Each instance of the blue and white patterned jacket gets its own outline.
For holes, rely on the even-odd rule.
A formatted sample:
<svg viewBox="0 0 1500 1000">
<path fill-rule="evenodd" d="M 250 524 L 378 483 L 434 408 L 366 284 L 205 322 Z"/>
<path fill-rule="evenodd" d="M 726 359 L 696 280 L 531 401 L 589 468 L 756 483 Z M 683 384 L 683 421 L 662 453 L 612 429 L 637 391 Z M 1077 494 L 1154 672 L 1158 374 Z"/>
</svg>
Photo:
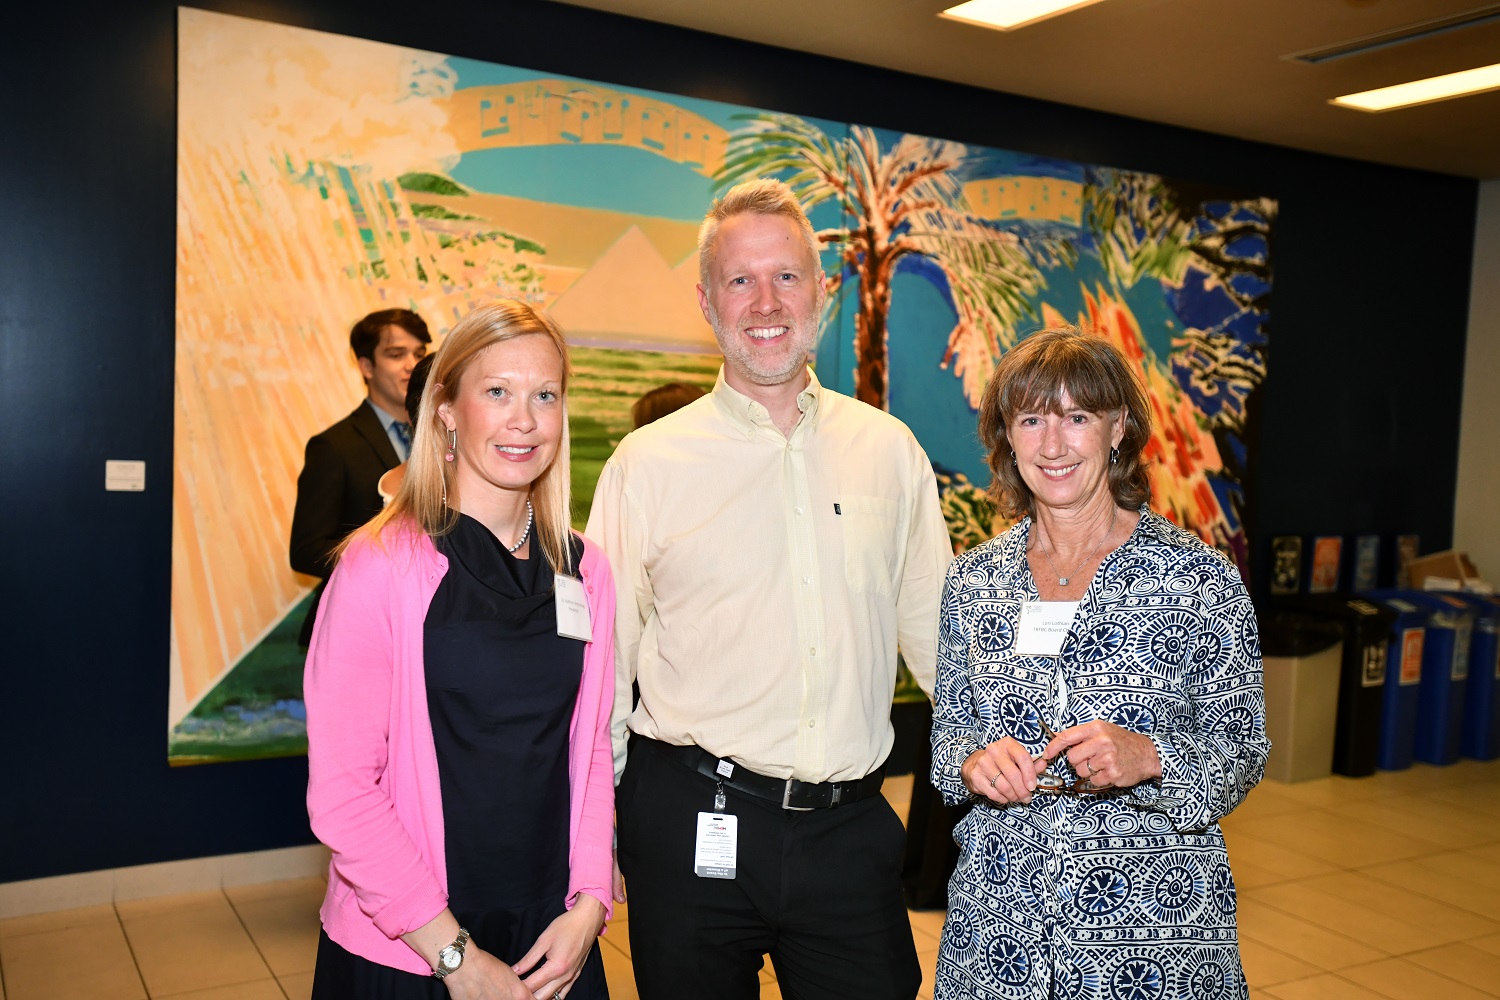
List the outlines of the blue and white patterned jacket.
<svg viewBox="0 0 1500 1000">
<path fill-rule="evenodd" d="M 1247 997 L 1237 946 L 1234 885 L 1218 820 L 1235 808 L 1261 778 L 1267 754 L 1260 654 L 1254 610 L 1235 567 L 1200 539 L 1143 508 L 1140 522 L 1128 540 L 1101 562 L 1061 650 L 1060 665 L 1068 694 L 1066 716 L 1058 719 L 1057 660 L 1013 652 L 1020 606 L 1039 597 L 1026 557 L 1030 519 L 958 557 L 949 571 L 942 601 L 933 729 L 932 781 L 950 804 L 972 800 L 959 771 L 969 754 L 1009 734 L 1037 754 L 1045 744 L 1041 722 L 1056 730 L 1100 718 L 1151 737 L 1161 759 L 1162 778 L 1125 791 L 1093 796 L 1035 796 L 1032 803 L 1001 807 L 979 800 L 954 831 L 962 852 L 950 889 L 934 997 L 1085 997 L 1112 1000 Z"/>
</svg>

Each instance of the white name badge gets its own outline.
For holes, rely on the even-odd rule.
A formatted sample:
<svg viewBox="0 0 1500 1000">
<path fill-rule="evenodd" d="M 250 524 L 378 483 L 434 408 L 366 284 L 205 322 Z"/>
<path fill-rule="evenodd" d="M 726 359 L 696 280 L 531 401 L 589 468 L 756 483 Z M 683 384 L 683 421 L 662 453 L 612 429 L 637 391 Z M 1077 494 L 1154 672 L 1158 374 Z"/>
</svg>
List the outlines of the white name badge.
<svg viewBox="0 0 1500 1000">
<path fill-rule="evenodd" d="M 558 635 L 588 641 L 592 639 L 589 610 L 583 585 L 578 578 L 558 574 L 554 579 L 555 602 Z"/>
<path fill-rule="evenodd" d="M 700 877 L 733 880 L 736 876 L 737 854 L 737 816 L 731 814 L 699 812 L 694 857 L 694 871 Z"/>
<path fill-rule="evenodd" d="M 1016 651 L 1023 655 L 1058 656 L 1080 602 L 1053 602 L 1025 602 L 1021 605 L 1016 646 Z"/>
</svg>

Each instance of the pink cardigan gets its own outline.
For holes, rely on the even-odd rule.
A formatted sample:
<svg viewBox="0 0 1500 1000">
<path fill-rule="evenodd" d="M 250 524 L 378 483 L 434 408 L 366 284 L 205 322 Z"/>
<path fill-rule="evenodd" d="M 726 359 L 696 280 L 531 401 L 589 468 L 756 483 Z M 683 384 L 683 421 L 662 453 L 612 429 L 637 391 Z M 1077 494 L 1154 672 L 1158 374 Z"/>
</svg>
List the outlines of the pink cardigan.
<svg viewBox="0 0 1500 1000">
<path fill-rule="evenodd" d="M 305 671 L 309 765 L 308 807 L 313 831 L 332 851 L 327 894 L 320 912 L 328 937 L 352 953 L 390 967 L 425 975 L 431 967 L 399 937 L 429 922 L 447 906 L 441 789 L 426 696 L 422 654 L 424 618 L 448 563 L 424 533 L 391 526 L 382 547 L 366 537 L 357 540 L 342 554 L 320 604 Z M 579 569 L 589 603 L 593 640 L 586 645 L 583 672 L 569 734 L 570 824 L 568 909 L 581 891 L 597 897 L 611 914 L 613 771 L 610 726 L 613 691 L 614 587 L 606 558 L 586 539 Z"/>
</svg>

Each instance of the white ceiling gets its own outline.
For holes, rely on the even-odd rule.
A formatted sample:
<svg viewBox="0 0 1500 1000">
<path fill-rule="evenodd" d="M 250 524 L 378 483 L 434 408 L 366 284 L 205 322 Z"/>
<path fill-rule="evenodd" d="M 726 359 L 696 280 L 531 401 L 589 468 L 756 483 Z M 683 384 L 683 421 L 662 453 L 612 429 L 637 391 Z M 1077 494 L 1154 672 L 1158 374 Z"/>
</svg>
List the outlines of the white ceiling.
<svg viewBox="0 0 1500 1000">
<path fill-rule="evenodd" d="M 1500 5 L 1491 0 L 1108 0 L 1011 32 L 987 30 L 936 17 L 952 0 L 568 0 L 564 2 L 771 45 L 1047 100 L 1310 151 L 1478 178 L 1500 177 L 1500 91 L 1373 115 L 1327 105 L 1336 96 L 1500 61 Z M 1311 65 L 1283 57 L 1486 7 L 1497 17 L 1484 23 Z"/>
</svg>

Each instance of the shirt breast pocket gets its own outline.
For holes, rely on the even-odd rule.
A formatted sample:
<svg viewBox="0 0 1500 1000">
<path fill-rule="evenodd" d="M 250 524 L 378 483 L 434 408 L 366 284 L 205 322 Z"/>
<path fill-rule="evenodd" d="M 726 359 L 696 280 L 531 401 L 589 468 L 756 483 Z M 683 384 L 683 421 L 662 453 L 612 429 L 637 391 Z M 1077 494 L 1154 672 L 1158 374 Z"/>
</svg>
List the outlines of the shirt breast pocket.
<svg viewBox="0 0 1500 1000">
<path fill-rule="evenodd" d="M 900 515 L 898 503 L 893 499 L 871 496 L 852 496 L 840 502 L 840 523 L 843 533 L 846 580 L 852 591 L 892 595 L 897 574 L 901 547 L 899 536 Z"/>
</svg>

